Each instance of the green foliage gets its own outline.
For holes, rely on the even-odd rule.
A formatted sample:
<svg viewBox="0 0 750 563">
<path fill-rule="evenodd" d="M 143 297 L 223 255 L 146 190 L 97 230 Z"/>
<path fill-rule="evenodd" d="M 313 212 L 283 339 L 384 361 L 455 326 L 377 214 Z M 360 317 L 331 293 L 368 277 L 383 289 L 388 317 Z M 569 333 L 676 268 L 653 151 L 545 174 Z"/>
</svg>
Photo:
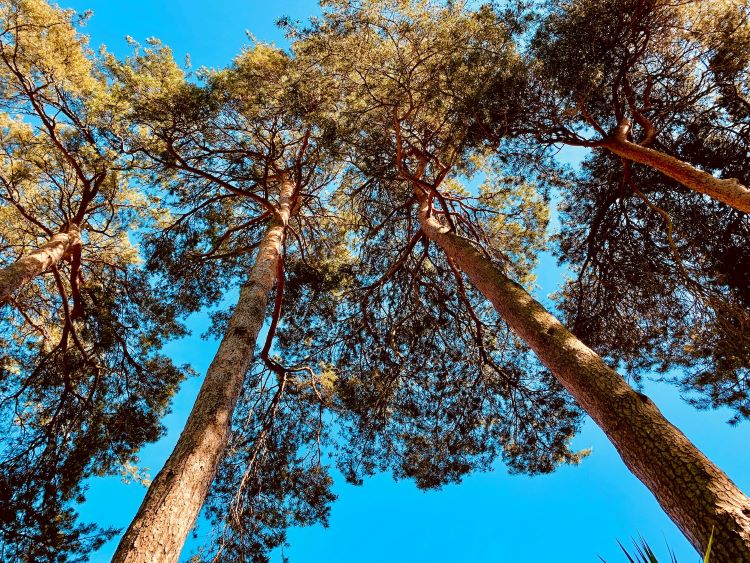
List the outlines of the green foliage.
<svg viewBox="0 0 750 563">
<path fill-rule="evenodd" d="M 640 538 L 638 542 L 633 541 L 634 549 L 634 555 L 631 555 L 622 544 L 618 540 L 618 544 L 623 552 L 629 563 L 659 563 L 657 556 L 648 544 L 643 538 Z M 669 550 L 670 563 L 677 563 L 677 559 L 673 552 Z"/>
<path fill-rule="evenodd" d="M 623 552 L 629 563 L 660 563 L 656 554 L 644 538 L 640 537 L 638 541 L 633 540 L 633 546 L 634 550 L 631 554 L 618 540 L 618 544 Z M 712 531 L 705 554 L 702 560 L 705 563 L 709 563 L 710 559 L 711 550 L 713 542 L 713 531 Z M 669 559 L 670 563 L 678 563 L 674 552 L 668 548 Z M 601 560 L 606 563 L 604 559 L 600 557 Z"/>
<path fill-rule="evenodd" d="M 487 97 L 490 80 L 512 82 L 523 69 L 507 29 L 488 8 L 471 13 L 462 2 L 448 6 L 419 2 L 327 3 L 324 18 L 299 33 L 294 55 L 307 64 L 321 64 L 342 94 L 340 132 L 353 163 L 334 198 L 351 247 L 351 290 L 339 293 L 335 301 L 314 289 L 297 297 L 288 308 L 311 320 L 313 330 L 290 323 L 282 326 L 280 344 L 285 355 L 298 361 L 316 351 L 323 365 L 334 370 L 334 403 L 346 426 L 339 464 L 349 479 L 356 482 L 377 470 L 392 470 L 396 476 L 414 478 L 420 487 L 428 488 L 459 480 L 471 470 L 487 468 L 501 456 L 512 471 L 549 472 L 559 463 L 577 462 L 580 456 L 567 448 L 578 424 L 578 413 L 553 379 L 536 365 L 525 348 L 441 252 L 422 236 L 416 216 L 415 183 L 440 183 L 441 205 L 434 213 L 450 214 L 461 233 L 486 249 L 488 255 L 528 283 L 535 251 L 542 247 L 547 208 L 532 187 L 503 176 L 490 155 L 468 149 L 479 100 Z M 487 176 L 487 184 L 473 193 L 462 187 L 467 175 Z M 512 108 L 513 89 L 501 92 Z"/>
<path fill-rule="evenodd" d="M 128 182 L 126 160 L 110 145 L 112 108 L 108 88 L 83 37 L 76 32 L 74 14 L 38 1 L 0 2 L 0 101 L 3 111 L 0 121 L 0 265 L 6 266 L 37 248 L 55 234 L 77 224 L 82 237 L 60 263 L 22 288 L 0 312 L 0 411 L 7 422 L 0 438 L 0 545 L 4 559 L 60 561 L 83 558 L 115 532 L 78 522 L 74 506 L 84 500 L 83 480 L 95 475 L 117 474 L 135 459 L 140 446 L 161 437 L 161 419 L 184 373 L 157 352 L 165 340 L 183 333 L 171 307 L 156 300 L 142 269 L 138 250 L 129 237 L 150 225 L 160 209 L 145 191 Z"/>
<path fill-rule="evenodd" d="M 596 153 L 575 173 L 561 172 L 550 160 L 548 147 L 560 142 L 592 147 L 626 119 L 634 122 L 630 138 L 722 177 L 748 178 L 748 11 L 746 2 L 575 0 L 551 4 L 538 11 L 432 0 L 327 0 L 306 29 L 285 24 L 294 44 L 289 52 L 261 43 L 245 48 L 227 68 L 188 74 L 158 40 L 150 40 L 125 59 L 91 53 L 72 13 L 38 0 L 0 0 L 0 265 L 11 264 L 58 233 L 79 226 L 82 240 L 59 265 L 20 290 L 0 319 L 0 415 L 12 422 L 0 437 L 0 547 L 5 558 L 64 560 L 85 557 L 115 532 L 77 523 L 74 504 L 83 500 L 83 479 L 131 469 L 140 446 L 161 436 L 160 419 L 184 373 L 157 352 L 165 341 L 182 333 L 179 316 L 215 305 L 213 334 L 224 333 L 229 312 L 217 306 L 227 291 L 244 282 L 264 233 L 277 213 L 282 185 L 294 184 L 292 214 L 285 236 L 282 269 L 269 315 L 273 326 L 250 371 L 234 417 L 233 434 L 206 507 L 217 538 L 196 557 L 211 561 L 268 561 L 268 551 L 285 543 L 288 526 L 326 523 L 332 499 L 329 463 L 336 463 L 352 483 L 382 469 L 434 489 L 502 460 L 511 472 L 547 473 L 586 454 L 569 450 L 582 416 L 570 397 L 453 263 L 420 229 L 419 206 L 528 288 L 538 256 L 546 248 L 550 189 L 563 201 L 558 255 L 578 276 L 561 290 L 560 306 L 576 333 L 607 358 L 638 376 L 650 369 L 687 368 L 679 382 L 700 406 L 730 405 L 740 417 L 749 415 L 750 281 L 747 217 L 645 169 Z M 642 541 L 631 560 L 655 561 L 653 551 Z"/>
<path fill-rule="evenodd" d="M 336 138 L 326 117 L 331 115 L 329 91 L 321 86 L 315 71 L 300 66 L 280 49 L 259 43 L 245 49 L 227 69 L 201 72 L 197 83 L 189 81 L 172 59 L 170 51 L 154 40 L 144 49 L 137 47 L 133 56 L 121 63 L 110 57 L 107 63 L 119 101 L 125 109 L 120 134 L 128 151 L 139 156 L 137 163 L 144 177 L 163 186 L 171 213 L 163 221 L 161 229 L 145 236 L 149 269 L 169 282 L 159 289 L 159 297 L 189 313 L 207 304 L 215 305 L 225 290 L 244 282 L 255 261 L 257 248 L 278 210 L 281 185 L 293 184 L 292 211 L 284 244 L 283 267 L 312 258 L 338 233 L 326 205 L 328 187 L 336 180 L 340 169 Z M 268 551 L 283 543 L 287 527 L 326 521 L 331 500 L 330 478 L 319 454 L 325 431 L 321 415 L 326 406 L 317 391 L 305 382 L 306 371 L 286 365 L 262 352 L 248 375 L 235 420 L 232 439 L 208 500 L 207 514 L 213 523 L 217 538 L 196 557 L 224 561 L 267 560 Z M 217 308 L 211 334 L 224 335 L 229 312 Z M 280 282 L 276 290 L 285 305 L 272 315 L 286 315 L 287 293 Z M 271 332 L 262 348 L 266 350 L 275 335 Z"/>
<path fill-rule="evenodd" d="M 236 429 L 213 485 L 206 512 L 215 524 L 216 541 L 201 550 L 200 560 L 268 562 L 269 551 L 286 543 L 286 530 L 293 526 L 304 526 L 319 523 L 327 525 L 331 502 L 336 499 L 330 489 L 332 481 L 323 459 L 323 449 L 328 441 L 325 410 L 327 406 L 315 379 L 304 374 L 288 374 L 280 381 L 273 372 L 258 365 L 249 376 L 247 388 L 235 413 Z"/>
<path fill-rule="evenodd" d="M 599 155 L 586 160 L 578 177 L 565 188 L 559 256 L 576 271 L 576 277 L 563 288 L 560 303 L 568 324 L 580 338 L 636 376 L 656 370 L 663 373 L 677 366 L 680 385 L 695 404 L 704 407 L 731 406 L 736 412 L 735 421 L 749 415 L 747 377 L 750 366 L 748 331 L 750 320 L 750 275 L 746 241 L 750 235 L 750 222 L 747 215 L 702 197 L 643 167 L 633 168 L 628 184 L 623 184 L 621 163 L 609 156 Z M 745 158 L 740 151 L 732 152 L 723 144 L 702 153 L 701 162 L 716 162 L 739 170 Z M 692 147 L 690 130 L 684 132 L 682 147 Z"/>
<path fill-rule="evenodd" d="M 295 237 L 289 246 L 300 245 L 315 231 L 318 218 L 327 214 L 318 195 L 334 180 L 338 168 L 335 146 L 325 124 L 315 125 L 311 116 L 327 104 L 325 91 L 316 87 L 312 73 L 304 74 L 281 50 L 262 44 L 244 50 L 227 70 L 202 72 L 200 84 L 191 83 L 174 62 L 169 49 L 155 41 L 122 63 L 111 57 L 107 60 L 119 101 L 128 109 L 122 115 L 120 135 L 130 152 L 139 156 L 138 166 L 149 182 L 161 185 L 171 213 L 162 219 L 161 229 L 147 235 L 148 267 L 171 282 L 165 289 L 184 311 L 193 311 L 220 298 L 223 291 L 244 277 L 278 200 L 278 186 L 284 177 L 297 184 L 297 198 L 303 203 L 291 219 Z"/>
<path fill-rule="evenodd" d="M 749 225 L 747 215 L 693 192 L 645 166 L 619 160 L 606 152 L 588 157 L 574 179 L 565 184 L 560 195 L 562 219 L 558 256 L 577 276 L 561 290 L 561 306 L 568 324 L 583 341 L 635 376 L 679 368 L 678 382 L 690 400 L 700 407 L 731 406 L 736 412 L 733 422 L 749 415 L 747 379 L 749 366 L 747 325 L 750 321 L 750 288 L 745 251 Z M 529 49 L 535 60 L 531 77 L 534 110 L 528 125 L 533 143 L 564 143 L 594 147 L 624 121 L 633 122 L 627 140 L 672 156 L 721 178 L 736 178 L 746 186 L 750 180 L 748 164 L 747 57 L 741 57 L 748 44 L 748 2 L 644 2 L 625 0 L 573 0 L 549 6 L 536 30 Z M 727 62 L 728 52 L 740 56 Z"/>
<path fill-rule="evenodd" d="M 577 143 L 594 131 L 605 136 L 625 117 L 634 123 L 633 139 L 641 142 L 650 137 L 649 128 L 653 126 L 657 144 L 668 143 L 670 134 L 679 130 L 673 118 L 687 109 L 712 109 L 721 115 L 715 126 L 727 118 L 739 125 L 743 119 L 731 107 L 746 104 L 746 86 L 742 86 L 748 58 L 741 56 L 748 44 L 748 4 L 745 0 L 714 2 L 699 0 L 676 3 L 663 1 L 641 2 L 637 0 L 570 0 L 565 2 L 550 4 L 531 44 L 531 54 L 535 57 L 534 80 L 539 95 L 537 115 L 532 117 L 537 138 Z M 740 56 L 732 66 L 726 63 L 729 51 Z"/>
</svg>

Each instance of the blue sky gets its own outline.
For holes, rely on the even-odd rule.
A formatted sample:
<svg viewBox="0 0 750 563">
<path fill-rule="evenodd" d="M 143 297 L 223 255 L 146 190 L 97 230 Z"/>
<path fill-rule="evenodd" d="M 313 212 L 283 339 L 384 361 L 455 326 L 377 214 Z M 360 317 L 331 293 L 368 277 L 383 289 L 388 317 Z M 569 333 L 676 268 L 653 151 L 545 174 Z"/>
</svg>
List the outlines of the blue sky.
<svg viewBox="0 0 750 563">
<path fill-rule="evenodd" d="M 332 508 L 330 528 L 292 529 L 284 554 L 294 563 L 383 562 L 538 562 L 581 563 L 605 558 L 609 562 L 625 561 L 615 541 L 627 542 L 640 533 L 661 553 L 668 542 L 682 563 L 699 559 L 644 486 L 629 473 L 601 431 L 589 420 L 573 445 L 594 450 L 578 467 L 564 467 L 548 477 L 510 476 L 499 463 L 492 472 L 472 475 L 461 484 L 421 493 L 410 481 L 396 482 L 388 475 L 379 475 L 357 488 L 338 479 L 335 490 L 339 498 Z M 178 61 L 190 54 L 193 66 L 223 67 L 247 42 L 246 29 L 259 39 L 286 44 L 273 22 L 282 15 L 303 19 L 318 12 L 316 1 L 290 0 L 276 3 L 256 0 L 162 0 L 118 2 L 111 0 L 62 0 L 62 6 L 95 11 L 87 27 L 93 48 L 103 44 L 120 56 L 127 53 L 126 34 L 139 41 L 156 36 L 172 48 Z M 672 386 L 652 384 L 645 389 L 665 413 L 703 452 L 729 474 L 742 489 L 750 491 L 750 465 L 746 445 L 750 440 L 750 427 L 746 422 L 735 428 L 725 425 L 729 412 L 699 412 L 682 402 Z M 83 520 L 124 529 L 136 511 L 146 491 L 140 484 L 125 484 L 117 477 L 93 479 L 80 513 Z M 140 465 L 154 476 L 168 456 L 184 424 L 202 379 L 198 376 L 184 383 L 165 422 L 169 432 L 162 440 L 143 449 Z M 191 337 L 169 345 L 167 352 L 179 363 L 189 363 L 203 375 L 218 344 L 199 339 L 209 322 L 203 315 L 190 318 Z M 537 296 L 545 302 L 562 277 L 550 255 L 542 258 Z M 97 553 L 92 561 L 110 561 L 117 539 Z M 201 540 L 189 540 L 181 560 L 185 560 Z M 280 551 L 273 561 L 281 561 Z"/>
</svg>

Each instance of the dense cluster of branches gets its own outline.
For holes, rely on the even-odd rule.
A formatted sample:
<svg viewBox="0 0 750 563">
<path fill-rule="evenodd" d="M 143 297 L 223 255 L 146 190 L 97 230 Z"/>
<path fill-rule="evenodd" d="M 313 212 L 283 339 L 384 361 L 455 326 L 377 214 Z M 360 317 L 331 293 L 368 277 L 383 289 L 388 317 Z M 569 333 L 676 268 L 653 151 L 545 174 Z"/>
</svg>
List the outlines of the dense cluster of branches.
<svg viewBox="0 0 750 563">
<path fill-rule="evenodd" d="M 592 417 L 695 547 L 703 550 L 713 533 L 715 561 L 750 561 L 750 500 L 618 373 L 672 378 L 698 406 L 730 406 L 737 422 L 750 414 L 750 151 L 750 5 L 744 0 L 578 0 L 514 8 L 425 0 L 328 0 L 306 27 L 283 21 L 292 44 L 290 51 L 253 43 L 224 69 L 187 73 L 156 39 L 124 58 L 89 50 L 77 15 L 39 0 L 1 0 L 0 5 L 0 406 L 0 547 L 4 559 L 66 561 L 86 556 L 117 532 L 77 521 L 88 477 L 132 470 L 140 446 L 161 436 L 160 418 L 186 372 L 158 353 L 164 341 L 183 335 L 182 317 L 211 306 L 219 346 L 181 436 L 120 543 L 114 561 L 175 561 L 202 507 L 213 525 L 214 540 L 195 556 L 202 561 L 265 561 L 290 526 L 325 522 L 333 499 L 330 470 L 335 464 L 352 483 L 384 469 L 423 488 L 439 487 L 502 460 L 511 472 L 546 473 L 586 455 L 569 448 L 584 413 Z M 559 291 L 558 307 L 570 331 L 530 296 L 537 258 L 548 245 L 549 205 L 561 201 L 555 251 L 575 275 Z M 579 167 L 562 167 L 553 154 L 564 144 L 590 149 Z"/>
</svg>

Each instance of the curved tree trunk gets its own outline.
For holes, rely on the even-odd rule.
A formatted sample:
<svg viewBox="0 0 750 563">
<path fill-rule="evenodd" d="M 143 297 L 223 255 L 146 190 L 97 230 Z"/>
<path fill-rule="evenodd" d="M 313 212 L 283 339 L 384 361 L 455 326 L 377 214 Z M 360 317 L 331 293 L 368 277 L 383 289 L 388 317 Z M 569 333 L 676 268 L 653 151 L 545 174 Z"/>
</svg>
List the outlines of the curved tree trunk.
<svg viewBox="0 0 750 563">
<path fill-rule="evenodd" d="M 711 197 L 745 213 L 750 213 L 750 190 L 736 179 L 723 179 L 717 178 L 710 174 L 667 154 L 629 141 L 620 134 L 616 134 L 598 145 L 625 159 L 648 166 L 664 174 L 688 188 Z"/>
<path fill-rule="evenodd" d="M 44 245 L 10 265 L 0 270 L 0 306 L 8 301 L 16 291 L 39 275 L 50 270 L 62 260 L 76 245 L 80 245 L 80 228 L 76 225 L 71 225 L 67 231 L 56 234 Z"/>
<path fill-rule="evenodd" d="M 284 183 L 281 188 L 279 207 L 259 247 L 255 263 L 246 282 L 241 289 L 239 299 L 217 352 L 209 368 L 185 427 L 171 455 L 152 483 L 135 517 L 121 540 L 112 562 L 147 563 L 177 562 L 185 540 L 203 505 L 229 438 L 232 415 L 243 385 L 246 373 L 252 361 L 257 336 L 264 322 L 268 298 L 277 277 L 277 266 L 280 259 L 286 226 L 292 212 L 292 198 L 294 187 L 291 183 Z"/>
<path fill-rule="evenodd" d="M 661 506 L 683 532 L 696 549 L 704 553 L 713 529 L 712 563 L 735 563 L 750 562 L 750 501 L 726 475 L 700 452 L 678 429 L 665 419 L 653 402 L 644 395 L 636 392 L 592 350 L 588 348 L 519 285 L 511 280 L 469 242 L 429 215 L 429 205 L 423 197 L 420 207 L 420 220 L 424 233 L 455 261 L 514 331 L 528 344 L 542 362 L 602 429 L 617 449 L 626 465 L 653 493 Z"/>
</svg>

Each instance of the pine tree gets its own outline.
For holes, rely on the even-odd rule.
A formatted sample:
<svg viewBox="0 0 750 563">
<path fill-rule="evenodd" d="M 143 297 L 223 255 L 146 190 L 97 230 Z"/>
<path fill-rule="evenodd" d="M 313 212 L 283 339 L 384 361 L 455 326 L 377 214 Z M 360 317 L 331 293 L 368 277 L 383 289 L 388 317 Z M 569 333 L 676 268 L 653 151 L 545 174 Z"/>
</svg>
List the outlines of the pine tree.
<svg viewBox="0 0 750 563">
<path fill-rule="evenodd" d="M 128 235 L 147 226 L 158 212 L 157 203 L 131 185 L 123 156 L 110 146 L 107 131 L 113 108 L 106 82 L 98 72 L 84 37 L 77 33 L 75 15 L 38 1 L 0 2 L 0 103 L 3 109 L 0 132 L 0 410 L 6 421 L 0 458 L 0 550 L 8 560 L 62 560 L 86 556 L 115 532 L 78 522 L 74 506 L 85 498 L 84 480 L 92 476 L 121 473 L 133 469 L 141 445 L 159 438 L 162 432 L 160 421 L 184 373 L 157 352 L 164 340 L 183 333 L 172 308 L 152 298 L 136 246 Z"/>
<path fill-rule="evenodd" d="M 671 378 L 675 373 L 683 389 L 698 407 L 728 406 L 736 410 L 733 422 L 748 416 L 747 372 L 750 367 L 748 331 L 750 324 L 750 282 L 746 241 L 750 235 L 750 219 L 743 213 L 697 195 L 650 169 L 633 170 L 623 183 L 624 172 L 618 159 L 602 154 L 587 160 L 579 173 L 564 189 L 559 255 L 577 272 L 576 278 L 562 289 L 560 305 L 572 331 L 589 345 L 637 378 L 655 370 Z M 703 154 L 731 166 L 730 153 Z"/>
<path fill-rule="evenodd" d="M 307 54 L 331 67 L 350 103 L 345 119 L 351 123 L 359 116 L 360 129 L 352 142 L 353 159 L 366 182 L 386 181 L 389 194 L 378 199 L 393 205 L 386 215 L 410 211 L 414 225 L 419 224 L 423 238 L 441 249 L 445 263 L 453 263 L 490 302 L 511 330 L 534 351 L 540 360 L 609 437 L 632 472 L 640 478 L 697 549 L 704 550 L 713 528 L 717 561 L 750 561 L 750 521 L 747 516 L 750 500 L 661 415 L 651 400 L 634 390 L 594 352 L 577 339 L 510 277 L 514 274 L 487 249 L 493 245 L 469 212 L 453 199 L 451 182 L 467 175 L 476 152 L 468 149 L 476 112 L 466 112 L 465 99 L 481 100 L 499 65 L 495 58 L 501 52 L 509 62 L 502 69 L 512 74 L 514 53 L 509 41 L 489 49 L 483 41 L 468 41 L 446 23 L 460 18 L 464 7 L 454 4 L 446 8 L 422 3 L 370 3 L 356 6 L 343 1 L 305 35 Z M 466 27 L 488 17 L 487 10 L 466 16 Z M 494 107 L 504 106 L 496 99 L 505 93 L 495 89 Z M 503 115 L 512 131 L 513 113 Z M 405 261 L 394 256 L 392 264 L 399 265 Z M 408 255 L 414 248 L 408 245 L 401 250 Z M 493 30 L 502 29 L 502 22 L 494 22 Z M 472 97 L 474 84 L 482 95 Z M 507 108 L 514 108 L 512 94 Z M 451 43 L 456 36 L 464 41 Z"/>
<path fill-rule="evenodd" d="M 688 188 L 748 214 L 750 210 L 750 192 L 745 174 L 731 176 L 734 172 L 701 159 L 699 153 L 684 149 L 685 131 L 700 125 L 699 138 L 705 149 L 720 142 L 732 152 L 742 147 L 747 151 L 747 87 L 748 49 L 750 45 L 750 7 L 745 0 L 672 2 L 633 0 L 574 0 L 549 6 L 532 42 L 530 54 L 535 60 L 532 83 L 537 93 L 529 135 L 538 141 L 603 149 L 621 158 L 628 169 L 635 163 L 652 168 Z"/>
<path fill-rule="evenodd" d="M 323 210 L 320 195 L 335 178 L 338 164 L 325 127 L 314 127 L 304 118 L 328 103 L 325 89 L 280 50 L 258 44 L 240 54 L 228 69 L 203 75 L 203 84 L 189 82 L 166 48 L 154 42 L 122 64 L 110 57 L 109 67 L 122 99 L 130 106 L 119 132 L 127 151 L 137 156 L 144 173 L 162 184 L 172 198 L 173 216 L 149 241 L 149 265 L 171 282 L 164 289 L 165 299 L 178 303 L 185 313 L 217 300 L 223 289 L 240 286 L 238 302 L 230 315 L 217 315 L 222 340 L 176 447 L 150 487 L 141 508 L 122 539 L 114 561 L 177 561 L 184 541 L 201 508 L 229 440 L 234 409 L 253 361 L 256 339 L 266 320 L 270 330 L 257 358 L 273 375 L 280 391 L 272 406 L 282 400 L 291 368 L 279 364 L 268 354 L 282 310 L 287 254 L 305 254 L 308 240 L 318 235 Z M 278 408 L 271 406 L 269 416 L 274 417 Z"/>
</svg>

